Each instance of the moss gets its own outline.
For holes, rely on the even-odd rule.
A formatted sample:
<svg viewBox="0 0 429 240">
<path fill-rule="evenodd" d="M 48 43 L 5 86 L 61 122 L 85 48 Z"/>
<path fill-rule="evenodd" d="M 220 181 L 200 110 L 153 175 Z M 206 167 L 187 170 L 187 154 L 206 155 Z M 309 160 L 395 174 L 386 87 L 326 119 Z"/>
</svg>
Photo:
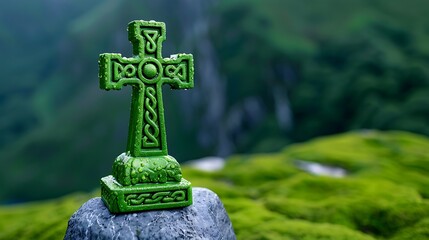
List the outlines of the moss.
<svg viewBox="0 0 429 240">
<path fill-rule="evenodd" d="M 429 200 L 425 200 L 419 203 L 411 203 L 392 205 L 391 207 L 379 212 L 380 225 L 383 226 L 380 230 L 381 235 L 387 236 L 391 235 L 400 229 L 406 229 L 415 227 L 419 228 L 419 226 L 412 226 L 416 223 L 425 219 L 428 219 L 429 213 Z"/>
<path fill-rule="evenodd" d="M 290 198 L 299 199 L 305 201 L 318 202 L 333 199 L 340 200 L 344 199 L 377 198 L 377 201 L 387 204 L 391 203 L 393 198 L 397 202 L 414 202 L 421 201 L 421 197 L 415 189 L 408 187 L 395 184 L 389 181 L 381 180 L 371 180 L 352 178 L 336 178 L 316 176 L 304 174 L 300 174 L 293 177 L 273 183 L 268 183 L 260 187 L 261 197 L 277 197 L 282 196 Z"/>
<path fill-rule="evenodd" d="M 268 209 L 282 214 L 290 218 L 299 219 L 303 219 L 314 222 L 324 222 L 342 225 L 365 232 L 369 232 L 373 234 L 387 236 L 391 234 L 396 230 L 390 226 L 400 226 L 399 222 L 404 221 L 408 224 L 414 221 L 409 217 L 414 214 L 414 219 L 418 219 L 427 214 L 429 209 L 418 193 L 415 189 L 399 185 L 383 180 L 345 179 L 339 179 L 324 177 L 319 177 L 304 175 L 300 175 L 291 179 L 280 181 L 275 184 L 267 184 L 261 188 L 261 198 L 265 200 L 265 205 Z M 415 207 L 411 208 L 405 208 L 402 206 L 420 206 L 420 208 Z M 402 215 L 398 215 L 395 209 L 400 209 Z"/>
<path fill-rule="evenodd" d="M 289 177 L 301 171 L 296 169 L 292 161 L 286 156 L 275 154 L 255 154 L 257 155 L 241 156 L 234 156 L 228 159 L 225 167 L 222 172 L 223 176 L 232 182 L 237 185 L 253 186 L 270 181 L 280 180 Z"/>
<path fill-rule="evenodd" d="M 257 233 L 259 227 L 270 222 L 275 221 L 283 221 L 287 219 L 282 215 L 268 210 L 264 207 L 262 203 L 252 200 L 244 198 L 239 198 L 235 199 L 224 199 L 223 202 L 233 224 L 235 232 L 237 235 L 238 239 L 248 239 L 246 236 L 252 235 Z"/>
<path fill-rule="evenodd" d="M 385 132 L 368 131 L 348 133 L 319 139 L 285 148 L 281 153 L 234 156 L 229 159 L 224 169 L 216 172 L 203 172 L 186 166 L 182 168 L 184 177 L 192 182 L 193 186 L 207 187 L 217 193 L 222 200 L 232 221 L 238 239 L 336 239 L 427 239 L 427 232 L 429 221 L 429 202 L 427 198 L 429 191 L 424 188 L 428 185 L 429 139 L 413 134 L 398 132 Z M 54 239 L 61 238 L 65 231 L 68 219 L 81 204 L 96 194 L 73 194 L 64 198 L 43 202 L 26 204 L 9 207 L 0 207 L 0 239 Z M 296 159 L 317 162 L 346 168 L 350 174 L 343 178 L 336 178 L 315 176 L 298 169 L 295 164 Z"/>
<path fill-rule="evenodd" d="M 351 239 L 356 240 L 373 240 L 374 238 L 370 236 L 360 232 L 351 230 L 351 229 L 342 226 L 324 223 L 314 223 L 306 221 L 298 220 L 290 220 L 282 222 L 278 221 L 274 222 L 270 222 L 270 224 L 265 224 L 258 229 L 261 234 L 257 234 L 260 235 L 255 237 L 249 236 L 241 239 L 289 239 L 312 240 L 347 240 Z"/>
<path fill-rule="evenodd" d="M 352 239 L 357 240 L 369 240 L 374 238 L 369 236 L 338 225 L 317 223 L 300 220 L 293 220 L 287 219 L 284 215 L 268 210 L 261 202 L 242 198 L 224 199 L 224 204 L 234 225 L 234 229 L 238 239 L 285 239 L 330 240 Z"/>
<path fill-rule="evenodd" d="M 58 239 L 64 236 L 68 220 L 70 217 L 77 209 L 81 205 L 93 196 L 99 194 L 92 193 L 88 194 L 74 194 L 66 196 L 62 198 L 53 200 L 6 207 L 0 207 L 0 239 L 54 239 Z"/>
<path fill-rule="evenodd" d="M 423 197 L 429 198 L 429 178 L 426 176 L 429 171 L 429 142 L 427 138 L 415 134 L 396 131 L 389 132 L 388 134 L 377 131 L 361 131 L 342 134 L 318 139 L 302 144 L 296 144 L 285 149 L 283 153 L 286 157 L 322 163 L 342 167 L 349 171 L 350 175 L 361 178 L 380 179 L 386 179 L 396 183 L 406 185 L 417 189 Z"/>
<path fill-rule="evenodd" d="M 425 218 L 416 224 L 410 227 L 404 229 L 398 232 L 391 240 L 425 240 L 429 239 L 429 218 Z"/>
<path fill-rule="evenodd" d="M 203 187 L 208 188 L 213 191 L 217 194 L 222 198 L 234 198 L 245 197 L 249 195 L 246 188 L 241 187 L 233 185 L 229 180 L 222 177 L 219 173 L 215 172 L 204 172 L 186 166 L 182 168 L 183 175 L 186 179 L 190 181 L 193 187 Z"/>
</svg>

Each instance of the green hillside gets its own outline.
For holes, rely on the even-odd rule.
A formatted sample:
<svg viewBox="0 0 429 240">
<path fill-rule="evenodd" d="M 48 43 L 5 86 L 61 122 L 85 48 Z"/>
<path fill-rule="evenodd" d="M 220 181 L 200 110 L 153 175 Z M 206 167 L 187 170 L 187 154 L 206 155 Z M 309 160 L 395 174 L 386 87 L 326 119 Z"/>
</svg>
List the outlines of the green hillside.
<svg viewBox="0 0 429 240">
<path fill-rule="evenodd" d="M 271 154 L 239 155 L 229 158 L 224 169 L 213 173 L 203 172 L 184 166 L 184 176 L 195 185 L 210 188 L 220 196 L 230 216 L 238 239 L 295 239 L 318 240 L 322 239 L 343 240 L 349 239 L 360 240 L 380 239 L 403 240 L 418 240 L 429 239 L 429 191 L 427 187 L 429 183 L 429 138 L 405 132 L 360 131 L 316 139 L 305 143 L 292 145 L 277 153 Z M 0 239 L 60 239 L 65 232 L 68 218 L 84 202 L 97 194 L 90 194 L 75 194 L 48 201 L 0 207 Z M 342 167 L 348 174 L 342 178 L 312 175 L 300 169 L 297 164 L 303 161 L 311 161 L 334 167 Z"/>
</svg>

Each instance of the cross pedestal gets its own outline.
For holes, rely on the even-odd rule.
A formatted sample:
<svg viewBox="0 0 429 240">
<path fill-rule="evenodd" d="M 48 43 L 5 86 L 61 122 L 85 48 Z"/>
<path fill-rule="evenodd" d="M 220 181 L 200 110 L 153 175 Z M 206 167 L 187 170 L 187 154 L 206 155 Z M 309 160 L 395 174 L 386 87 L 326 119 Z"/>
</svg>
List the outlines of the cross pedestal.
<svg viewBox="0 0 429 240">
<path fill-rule="evenodd" d="M 130 58 L 122 57 L 121 54 L 107 53 L 101 54 L 99 60 L 99 72 L 100 88 L 107 90 L 119 90 L 124 86 L 128 85 L 132 86 L 131 114 L 130 119 L 127 148 L 125 152 L 118 156 L 114 162 L 112 175 L 105 177 L 101 179 L 101 197 L 111 213 L 116 213 L 182 207 L 192 205 L 192 190 L 190 182 L 182 178 L 181 168 L 176 159 L 168 155 L 162 96 L 162 84 L 168 84 L 174 89 L 185 89 L 192 88 L 194 84 L 193 77 L 194 73 L 193 58 L 191 54 L 181 54 L 173 55 L 168 58 L 162 58 L 162 43 L 166 38 L 166 31 L 164 23 L 152 21 L 133 21 L 128 24 L 128 37 L 132 43 L 134 56 Z"/>
</svg>

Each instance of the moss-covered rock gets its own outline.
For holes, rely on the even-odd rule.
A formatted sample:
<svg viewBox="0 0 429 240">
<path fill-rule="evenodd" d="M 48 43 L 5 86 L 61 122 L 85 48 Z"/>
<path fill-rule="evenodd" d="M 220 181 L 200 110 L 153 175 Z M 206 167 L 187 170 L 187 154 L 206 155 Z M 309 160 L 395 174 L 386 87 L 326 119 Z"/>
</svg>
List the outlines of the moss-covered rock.
<svg viewBox="0 0 429 240">
<path fill-rule="evenodd" d="M 391 238 L 391 240 L 425 240 L 429 239 L 429 218 L 425 218 L 416 224 L 410 227 L 403 229 L 396 234 L 395 237 Z"/>
<path fill-rule="evenodd" d="M 349 171 L 351 176 L 369 179 L 386 179 L 398 184 L 410 186 L 417 189 L 423 197 L 429 198 L 429 178 L 426 176 L 429 171 L 429 142 L 427 138 L 419 135 L 404 132 L 392 131 L 387 134 L 377 131 L 362 131 L 358 132 L 348 133 L 313 140 L 304 144 L 298 144 L 290 146 L 283 151 L 284 155 L 294 159 L 305 160 L 342 167 Z"/>
<path fill-rule="evenodd" d="M 333 239 L 337 240 L 346 239 L 393 239 L 428 239 L 429 220 L 429 190 L 426 189 L 429 184 L 429 139 L 413 134 L 402 132 L 388 132 L 365 131 L 349 133 L 317 139 L 306 143 L 289 146 L 280 153 L 234 156 L 229 159 L 224 169 L 216 172 L 203 172 L 183 165 L 183 176 L 197 186 L 210 188 L 220 196 L 230 216 L 238 239 L 300 239 L 308 240 Z M 0 207 L 0 239 L 58 239 L 64 234 L 68 219 L 79 206 L 94 194 L 72 195 L 56 200 L 5 207 Z M 304 160 L 346 169 L 349 174 L 342 178 L 312 175 L 299 168 L 296 160 Z"/>
<path fill-rule="evenodd" d="M 330 240 L 345 240 L 349 239 L 358 240 L 369 240 L 373 239 L 372 237 L 354 230 L 338 225 L 323 223 L 317 223 L 301 220 L 295 220 L 289 219 L 285 216 L 276 212 L 267 209 L 262 202 L 243 198 L 238 198 L 234 199 L 226 199 L 223 201 L 233 223 L 237 239 L 291 239 L 304 239 L 311 240 L 315 239 Z"/>
<path fill-rule="evenodd" d="M 0 239 L 60 239 L 64 236 L 68 220 L 73 213 L 79 206 L 90 198 L 100 194 L 98 193 L 83 194 L 79 193 L 70 195 L 57 199 L 46 201 L 0 207 Z"/>
<path fill-rule="evenodd" d="M 281 154 L 254 154 L 256 155 L 240 156 L 233 156 L 229 158 L 224 169 L 222 171 L 222 175 L 236 185 L 245 186 L 253 186 L 265 183 L 271 181 L 281 180 L 292 176 L 301 171 L 296 168 L 290 158 Z"/>
<path fill-rule="evenodd" d="M 395 209 L 401 208 L 403 214 L 411 215 L 411 212 L 416 214 L 416 207 L 409 209 L 403 208 L 403 206 L 420 206 L 422 213 L 426 214 L 429 209 L 416 190 L 412 188 L 395 184 L 391 182 L 383 180 L 371 180 L 347 178 L 343 179 L 310 176 L 306 175 L 299 175 L 291 179 L 280 181 L 275 183 L 270 183 L 262 187 L 261 193 L 261 197 L 265 202 L 265 206 L 272 211 L 278 212 L 290 218 L 297 219 L 303 219 L 314 222 L 322 222 L 343 225 L 353 229 L 380 235 L 390 235 L 395 229 L 390 226 L 398 226 L 397 221 L 402 220 L 412 224 L 412 219 L 401 219 L 401 216 L 397 215 L 398 219 L 390 217 L 395 214 Z"/>
</svg>

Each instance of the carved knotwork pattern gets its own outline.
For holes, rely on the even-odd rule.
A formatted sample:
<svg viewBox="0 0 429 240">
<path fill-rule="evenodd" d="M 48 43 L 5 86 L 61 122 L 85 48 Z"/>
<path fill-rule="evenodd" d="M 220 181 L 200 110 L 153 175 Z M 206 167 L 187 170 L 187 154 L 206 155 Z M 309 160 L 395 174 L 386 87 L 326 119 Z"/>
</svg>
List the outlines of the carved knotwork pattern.
<svg viewBox="0 0 429 240">
<path fill-rule="evenodd" d="M 186 80 L 186 65 L 184 64 L 181 64 L 177 65 L 167 65 L 165 68 L 165 76 L 172 79 L 177 78 L 182 81 Z"/>
<path fill-rule="evenodd" d="M 156 204 L 160 203 L 181 202 L 186 200 L 186 190 L 174 190 L 172 191 L 168 191 L 152 193 L 131 194 L 125 195 L 125 200 L 129 206 L 136 205 Z"/>
<path fill-rule="evenodd" d="M 154 30 L 144 30 L 143 33 L 144 38 L 146 39 L 146 43 L 145 47 L 147 52 L 150 53 L 155 53 L 157 49 L 157 46 L 156 41 L 159 35 L 158 31 Z"/>
<path fill-rule="evenodd" d="M 128 64 L 124 65 L 118 62 L 114 61 L 112 61 L 113 79 L 114 82 L 116 82 L 122 79 L 127 78 L 136 78 L 137 67 L 132 64 Z"/>
<path fill-rule="evenodd" d="M 145 92 L 146 97 L 145 98 L 145 109 L 144 116 L 145 122 L 143 128 L 144 132 L 143 143 L 143 147 L 159 147 L 159 139 L 158 141 L 159 133 L 157 106 L 156 91 L 154 87 L 150 86 L 147 86 Z"/>
</svg>

